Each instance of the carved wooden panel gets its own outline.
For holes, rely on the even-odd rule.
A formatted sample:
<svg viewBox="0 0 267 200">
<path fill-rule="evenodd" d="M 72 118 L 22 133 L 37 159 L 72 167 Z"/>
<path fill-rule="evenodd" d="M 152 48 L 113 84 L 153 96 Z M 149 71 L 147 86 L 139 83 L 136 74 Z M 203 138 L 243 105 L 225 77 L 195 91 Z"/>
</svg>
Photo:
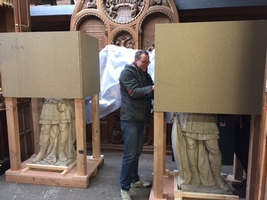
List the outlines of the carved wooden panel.
<svg viewBox="0 0 267 200">
<path fill-rule="evenodd" d="M 0 164 L 2 159 L 3 161 L 4 159 L 9 157 L 8 145 L 7 128 L 6 113 L 5 109 L 1 109 L 0 112 Z"/>
<path fill-rule="evenodd" d="M 93 36 L 95 33 L 100 40 L 104 39 L 103 35 L 106 35 L 106 41 L 101 41 L 102 45 L 112 44 L 137 49 L 142 48 L 142 44 L 139 44 L 144 35 L 143 28 L 147 29 L 145 35 L 154 30 L 154 25 L 157 23 L 173 23 L 179 21 L 178 13 L 176 9 L 176 6 L 172 0 L 80 0 L 75 6 L 71 21 L 70 30 L 79 30 L 87 33 Z M 154 43 L 154 37 L 150 37 L 143 39 L 144 43 Z M 148 44 L 144 44 L 146 46 L 152 46 Z"/>
<path fill-rule="evenodd" d="M 174 23 L 179 22 L 179 19 L 177 10 L 173 0 L 81 0 L 76 3 L 71 20 L 70 30 L 75 31 L 79 30 L 99 39 L 99 44 L 100 50 L 108 44 L 113 44 L 119 46 L 123 46 L 127 48 L 152 50 L 154 48 L 155 32 L 155 24 L 162 23 Z M 120 126 L 120 115 L 119 109 L 100 119 L 101 145 L 120 146 L 123 144 Z M 145 136 L 144 145 L 152 149 L 153 141 L 153 118 L 152 123 L 147 126 Z M 91 124 L 87 124 L 86 128 L 87 144 L 90 144 L 92 138 L 91 133 Z M 167 126 L 167 146 L 170 146 L 170 127 Z"/>
<path fill-rule="evenodd" d="M 106 46 L 107 44 L 107 38 L 105 34 L 105 26 L 102 20 L 101 21 L 98 17 L 91 15 L 92 16 L 88 16 L 82 21 L 81 22 L 78 27 L 78 30 L 88 34 L 94 37 L 98 38 L 99 42 L 99 46 L 100 50 Z"/>
<path fill-rule="evenodd" d="M 117 110 L 104 117 L 100 119 L 100 123 L 101 143 L 104 144 L 123 144 L 123 143 L 120 126 L 120 109 Z M 154 127 L 153 122 L 153 118 L 151 119 L 152 123 L 148 124 L 146 128 L 144 141 L 144 145 L 147 146 L 151 146 L 153 143 L 153 129 Z M 86 129 L 86 133 L 87 143 L 90 143 L 92 139 L 92 135 L 91 124 L 87 124 Z"/>
<path fill-rule="evenodd" d="M 145 18 L 144 22 L 142 24 L 141 44 L 142 49 L 145 49 L 150 51 L 154 49 L 155 33 L 155 26 L 156 24 L 165 23 L 171 23 L 170 19 L 164 14 L 162 13 L 154 13 Z"/>
<path fill-rule="evenodd" d="M 34 153 L 33 148 L 34 150 L 33 141 L 33 136 L 31 126 L 32 128 L 31 120 L 32 120 L 31 116 L 30 99 L 23 98 L 19 98 L 17 99 L 18 103 L 18 107 L 19 127 L 20 140 L 21 152 L 21 160 L 23 161 L 27 159 Z"/>
</svg>

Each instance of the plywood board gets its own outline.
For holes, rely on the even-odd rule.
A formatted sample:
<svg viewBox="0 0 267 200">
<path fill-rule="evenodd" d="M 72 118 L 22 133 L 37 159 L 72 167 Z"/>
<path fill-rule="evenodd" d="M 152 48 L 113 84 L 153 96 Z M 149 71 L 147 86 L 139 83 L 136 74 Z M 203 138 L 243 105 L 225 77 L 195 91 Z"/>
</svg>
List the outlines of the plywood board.
<svg viewBox="0 0 267 200">
<path fill-rule="evenodd" d="M 182 112 L 205 113 L 238 114 L 260 114 L 261 112 L 264 74 L 266 59 L 267 27 L 267 21 L 233 21 L 231 22 L 181 23 L 173 24 L 160 24 L 156 25 L 155 41 L 155 98 L 154 107 L 155 111 L 164 112 Z"/>
<path fill-rule="evenodd" d="M 84 98 L 100 92 L 99 52 L 98 44 L 98 40 L 95 38 L 77 31 L 69 32 L 39 32 L 17 33 L 0 33 L 0 65 L 2 76 L 3 93 L 5 97 L 23 97 L 42 98 L 46 97 L 57 98 Z"/>
</svg>

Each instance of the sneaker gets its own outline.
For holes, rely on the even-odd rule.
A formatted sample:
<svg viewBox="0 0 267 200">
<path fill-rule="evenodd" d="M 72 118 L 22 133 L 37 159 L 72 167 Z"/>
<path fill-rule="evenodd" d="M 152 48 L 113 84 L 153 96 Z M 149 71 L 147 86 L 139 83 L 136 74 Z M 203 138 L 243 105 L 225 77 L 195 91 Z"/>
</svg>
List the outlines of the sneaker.
<svg viewBox="0 0 267 200">
<path fill-rule="evenodd" d="M 124 200 L 131 200 L 130 193 L 130 191 L 122 190 L 121 191 L 121 199 Z"/>
<path fill-rule="evenodd" d="M 146 188 L 151 186 L 151 183 L 145 181 L 139 180 L 139 181 L 131 183 L 131 187 L 134 188 Z"/>
</svg>

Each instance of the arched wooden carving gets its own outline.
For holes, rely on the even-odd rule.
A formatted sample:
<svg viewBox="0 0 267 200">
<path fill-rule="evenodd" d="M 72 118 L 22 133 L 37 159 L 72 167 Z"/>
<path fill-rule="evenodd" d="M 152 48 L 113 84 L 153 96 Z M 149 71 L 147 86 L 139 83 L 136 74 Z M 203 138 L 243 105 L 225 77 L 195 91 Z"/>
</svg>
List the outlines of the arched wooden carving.
<svg viewBox="0 0 267 200">
<path fill-rule="evenodd" d="M 81 31 L 99 39 L 99 50 L 103 49 L 107 44 L 112 44 L 128 48 L 152 50 L 154 49 L 155 32 L 155 24 L 164 23 L 175 23 L 179 22 L 178 12 L 174 3 L 173 0 L 80 0 L 76 3 L 71 20 L 70 29 L 72 31 Z M 119 109 L 105 117 L 103 117 L 100 121 L 101 144 L 121 145 L 122 143 L 121 131 L 119 125 Z M 145 146 L 149 146 L 153 145 L 153 123 L 147 126 L 144 144 Z M 87 140 L 90 144 L 91 136 L 91 124 L 88 124 L 86 130 Z M 170 140 L 167 139 L 167 142 L 170 146 Z"/>
<path fill-rule="evenodd" d="M 99 39 L 100 50 L 109 44 L 112 44 L 129 48 L 138 49 L 146 49 L 150 50 L 154 48 L 155 24 L 162 23 L 174 23 L 179 22 L 178 12 L 174 3 L 173 0 L 79 0 L 76 4 L 71 20 L 70 30 L 82 31 Z"/>
</svg>

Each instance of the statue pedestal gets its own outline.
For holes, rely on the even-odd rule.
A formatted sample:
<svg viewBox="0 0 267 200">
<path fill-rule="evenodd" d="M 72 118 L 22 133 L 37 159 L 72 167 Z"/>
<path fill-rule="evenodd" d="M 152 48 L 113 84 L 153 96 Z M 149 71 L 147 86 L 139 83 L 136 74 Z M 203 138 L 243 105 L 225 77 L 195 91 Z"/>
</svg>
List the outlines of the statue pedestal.
<svg viewBox="0 0 267 200">
<path fill-rule="evenodd" d="M 207 199 L 214 200 L 226 200 L 224 199 L 233 200 L 239 200 L 239 197 L 235 195 L 211 193 L 190 192 L 181 190 L 177 188 L 178 182 L 177 184 L 178 176 L 178 171 L 176 170 L 172 172 L 168 172 L 167 174 L 168 175 L 163 177 L 163 194 L 162 198 L 155 198 L 154 195 L 154 188 L 153 186 L 150 195 L 149 200 L 181 200 L 185 199 L 196 200 L 209 200 Z"/>
<path fill-rule="evenodd" d="M 32 184 L 36 184 L 54 186 L 58 186 L 78 188 L 87 188 L 89 185 L 89 180 L 91 176 L 96 176 L 99 168 L 104 164 L 104 156 L 100 155 L 102 156 L 98 159 L 92 159 L 90 155 L 86 157 L 87 165 L 87 173 L 81 176 L 77 175 L 77 165 L 76 165 L 64 174 L 64 169 L 60 170 L 52 170 L 48 166 L 47 168 L 43 167 L 42 169 L 37 169 L 32 167 L 28 167 L 27 164 L 32 162 L 33 156 L 29 159 L 22 163 L 22 169 L 24 170 L 14 171 L 9 169 L 5 174 L 6 176 L 6 181 L 11 182 L 25 183 Z"/>
</svg>

